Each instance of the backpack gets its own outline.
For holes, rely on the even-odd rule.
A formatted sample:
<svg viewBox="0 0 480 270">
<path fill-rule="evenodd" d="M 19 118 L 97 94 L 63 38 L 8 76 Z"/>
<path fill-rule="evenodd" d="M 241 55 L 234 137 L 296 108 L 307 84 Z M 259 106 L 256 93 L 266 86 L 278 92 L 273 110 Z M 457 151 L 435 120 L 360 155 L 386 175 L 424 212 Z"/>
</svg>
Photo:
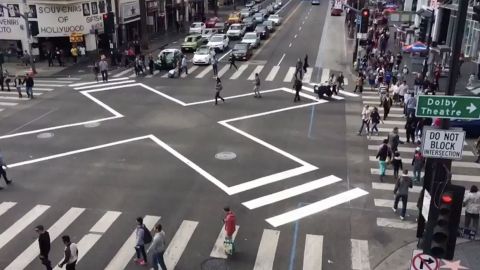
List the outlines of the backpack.
<svg viewBox="0 0 480 270">
<path fill-rule="evenodd" d="M 145 244 L 147 244 L 151 243 L 153 238 L 152 237 L 151 233 L 145 225 L 143 225 L 144 234 L 144 238 L 143 240 Z"/>
</svg>

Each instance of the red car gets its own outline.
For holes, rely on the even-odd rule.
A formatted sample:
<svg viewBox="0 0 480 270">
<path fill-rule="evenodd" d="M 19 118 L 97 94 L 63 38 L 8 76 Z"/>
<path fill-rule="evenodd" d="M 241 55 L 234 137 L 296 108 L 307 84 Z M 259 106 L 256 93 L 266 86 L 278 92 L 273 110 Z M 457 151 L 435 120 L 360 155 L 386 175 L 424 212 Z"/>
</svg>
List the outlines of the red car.
<svg viewBox="0 0 480 270">
<path fill-rule="evenodd" d="M 331 11 L 331 16 L 341 16 L 343 11 L 341 8 L 332 8 Z"/>
<path fill-rule="evenodd" d="M 206 28 L 214 28 L 216 23 L 220 22 L 220 19 L 217 17 L 213 17 L 211 18 L 210 18 L 205 22 Z"/>
</svg>

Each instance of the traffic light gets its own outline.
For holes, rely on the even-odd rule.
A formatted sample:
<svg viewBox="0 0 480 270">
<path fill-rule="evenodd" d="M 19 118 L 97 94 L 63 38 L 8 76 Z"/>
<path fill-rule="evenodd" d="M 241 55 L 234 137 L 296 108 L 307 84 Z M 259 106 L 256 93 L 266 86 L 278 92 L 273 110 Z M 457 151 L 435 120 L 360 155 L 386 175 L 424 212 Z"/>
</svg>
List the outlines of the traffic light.
<svg viewBox="0 0 480 270">
<path fill-rule="evenodd" d="M 479 21 L 480 23 L 480 5 L 475 5 L 477 6 L 473 6 L 473 12 L 474 12 L 472 16 L 472 19 L 476 21 Z"/>
<path fill-rule="evenodd" d="M 109 12 L 104 14 L 103 15 L 104 33 L 107 34 L 113 34 L 115 29 L 114 18 L 114 14 L 113 12 Z"/>
<path fill-rule="evenodd" d="M 419 25 L 419 41 L 425 42 L 426 41 L 427 33 L 428 23 L 428 19 L 424 18 L 422 18 Z"/>
<path fill-rule="evenodd" d="M 457 235 L 460 219 L 465 188 L 461 186 L 447 184 L 444 182 L 435 182 L 432 193 L 432 200 L 430 207 L 426 231 L 424 235 L 423 250 L 426 253 L 438 258 L 453 260 Z"/>
<path fill-rule="evenodd" d="M 368 32 L 369 22 L 370 12 L 368 8 L 365 8 L 361 10 L 361 18 L 360 33 L 366 33 Z"/>
</svg>

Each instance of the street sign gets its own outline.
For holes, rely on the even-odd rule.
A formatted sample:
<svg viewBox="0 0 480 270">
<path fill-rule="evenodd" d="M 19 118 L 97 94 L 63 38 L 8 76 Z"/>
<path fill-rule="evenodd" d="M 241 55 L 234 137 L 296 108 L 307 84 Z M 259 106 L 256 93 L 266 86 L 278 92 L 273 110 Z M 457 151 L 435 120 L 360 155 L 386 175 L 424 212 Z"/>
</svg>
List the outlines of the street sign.
<svg viewBox="0 0 480 270">
<path fill-rule="evenodd" d="M 438 270 L 440 266 L 440 261 L 436 258 L 430 255 L 426 254 L 424 254 L 422 250 L 414 250 L 412 256 L 411 265 L 410 270 Z"/>
<path fill-rule="evenodd" d="M 425 188 L 424 193 L 422 208 L 422 216 L 424 217 L 425 221 L 428 221 L 428 217 L 430 208 L 431 200 L 431 196 L 427 190 Z"/>
<path fill-rule="evenodd" d="M 424 127 L 423 132 L 421 147 L 423 156 L 427 157 L 436 158 L 451 159 L 458 160 L 462 158 L 463 146 L 464 146 L 465 132 L 460 129 L 453 129 L 447 130 L 439 129 L 431 127 Z"/>
<path fill-rule="evenodd" d="M 416 117 L 434 117 L 445 118 L 468 119 L 480 119 L 480 98 L 476 97 L 454 96 L 423 95 L 419 95 L 417 104 L 416 113 Z"/>
</svg>

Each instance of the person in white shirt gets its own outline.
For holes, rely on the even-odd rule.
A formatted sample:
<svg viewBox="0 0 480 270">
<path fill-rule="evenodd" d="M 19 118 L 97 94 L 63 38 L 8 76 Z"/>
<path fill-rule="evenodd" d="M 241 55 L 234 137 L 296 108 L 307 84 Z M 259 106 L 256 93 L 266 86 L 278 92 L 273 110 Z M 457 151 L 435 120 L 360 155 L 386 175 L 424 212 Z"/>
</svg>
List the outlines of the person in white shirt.
<svg viewBox="0 0 480 270">
<path fill-rule="evenodd" d="M 164 259 L 164 253 L 166 249 L 166 240 L 165 233 L 162 229 L 162 225 L 161 224 L 157 224 L 154 228 L 155 233 L 150 248 L 153 252 L 152 257 L 152 265 L 154 270 L 159 270 L 158 266 L 159 264 L 162 270 L 167 270 Z"/>
<path fill-rule="evenodd" d="M 470 192 L 466 193 L 463 204 L 464 204 L 465 208 L 465 222 L 464 226 L 465 228 L 469 228 L 475 231 L 477 231 L 478 227 L 480 210 L 480 194 L 477 187 L 478 186 L 472 185 L 470 189 Z M 473 221 L 473 225 L 474 226 L 470 227 L 470 222 Z"/>
<path fill-rule="evenodd" d="M 370 131 L 370 126 L 369 128 L 370 120 L 370 114 L 371 112 L 369 108 L 369 105 L 365 105 L 362 111 L 361 116 L 362 120 L 362 124 L 358 132 L 358 135 L 361 135 L 362 132 L 364 127 L 366 128 L 367 134 L 368 135 Z"/>
<path fill-rule="evenodd" d="M 75 243 L 71 243 L 70 238 L 68 235 L 64 235 L 63 237 L 62 235 L 62 240 L 65 246 L 64 253 L 64 257 L 62 261 L 58 266 L 62 268 L 64 264 L 66 266 L 65 270 L 75 270 L 76 263 L 78 258 L 78 249 L 76 244 Z"/>
</svg>

